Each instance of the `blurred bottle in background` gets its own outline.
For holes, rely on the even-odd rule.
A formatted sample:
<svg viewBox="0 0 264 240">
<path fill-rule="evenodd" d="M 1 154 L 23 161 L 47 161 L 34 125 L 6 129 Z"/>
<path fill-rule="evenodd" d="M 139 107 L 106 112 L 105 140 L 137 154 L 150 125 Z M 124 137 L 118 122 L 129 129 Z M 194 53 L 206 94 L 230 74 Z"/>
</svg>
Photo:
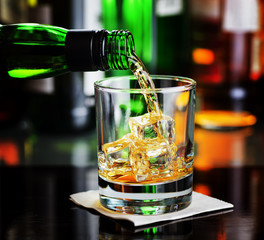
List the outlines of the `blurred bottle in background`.
<svg viewBox="0 0 264 240">
<path fill-rule="evenodd" d="M 27 21 L 28 11 L 27 13 L 28 7 L 28 5 L 27 0 L 18 0 L 20 1 L 12 0 L 1 0 L 0 3 L 0 24 L 9 24 L 17 22 L 22 22 Z"/>
<path fill-rule="evenodd" d="M 256 42 L 258 47 L 256 51 L 257 51 L 257 55 L 258 57 L 260 74 L 259 79 L 256 83 L 257 95 L 256 100 L 259 104 L 256 105 L 256 109 L 255 110 L 257 115 L 260 119 L 259 123 L 263 122 L 264 116 L 263 105 L 263 101 L 262 94 L 264 87 L 264 1 L 260 0 L 258 1 L 259 5 L 259 30 L 255 35 Z"/>
<path fill-rule="evenodd" d="M 256 0 L 191 0 L 192 32 L 193 51 L 192 52 L 192 77 L 197 80 L 198 84 L 198 92 L 197 90 L 198 102 L 197 123 L 203 127 L 208 128 L 222 129 L 248 126 L 256 124 L 256 117 L 251 113 L 255 113 L 256 105 L 261 103 L 256 102 L 256 86 L 260 76 L 260 39 L 256 37 L 259 33 L 260 29 L 260 1 Z"/>
<path fill-rule="evenodd" d="M 154 73 L 161 74 L 173 75 L 182 76 L 190 76 L 191 50 L 192 50 L 191 39 L 190 2 L 185 0 L 177 0 L 173 1 L 169 0 L 158 0 L 154 1 L 155 5 L 156 25 L 155 30 L 157 37 L 156 42 L 157 40 L 157 57 L 156 72 Z"/>
</svg>

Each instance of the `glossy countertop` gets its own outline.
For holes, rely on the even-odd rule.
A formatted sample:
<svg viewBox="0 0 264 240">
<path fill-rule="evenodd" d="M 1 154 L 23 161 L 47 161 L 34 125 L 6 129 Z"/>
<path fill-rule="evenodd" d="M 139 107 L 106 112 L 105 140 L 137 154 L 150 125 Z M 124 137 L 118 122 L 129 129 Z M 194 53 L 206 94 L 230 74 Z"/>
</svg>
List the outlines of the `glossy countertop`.
<svg viewBox="0 0 264 240">
<path fill-rule="evenodd" d="M 177 221 L 165 222 L 134 228 L 131 223 L 124 221 L 115 221 L 99 214 L 77 206 L 68 199 L 70 194 L 97 188 L 96 131 L 94 130 L 80 134 L 68 135 L 64 134 L 58 135 L 31 132 L 22 124 L 18 127 L 6 130 L 0 132 L 0 227 L 1 239 L 13 240 L 18 239 L 74 239 L 78 240 L 86 239 L 203 239 L 218 240 L 235 239 L 264 239 L 264 230 L 263 226 L 264 214 L 264 127 L 259 125 L 253 127 L 227 131 L 219 131 L 207 130 L 197 127 L 195 131 L 194 190 L 234 204 L 232 211 L 215 212 Z"/>
</svg>

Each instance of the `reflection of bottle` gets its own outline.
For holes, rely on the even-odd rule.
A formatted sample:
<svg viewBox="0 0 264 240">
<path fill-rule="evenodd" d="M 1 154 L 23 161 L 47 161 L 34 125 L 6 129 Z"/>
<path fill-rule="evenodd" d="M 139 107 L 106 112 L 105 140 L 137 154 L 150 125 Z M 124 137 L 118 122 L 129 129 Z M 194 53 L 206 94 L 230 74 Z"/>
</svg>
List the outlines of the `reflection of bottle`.
<svg viewBox="0 0 264 240">
<path fill-rule="evenodd" d="M 253 100 L 254 93 L 252 91 L 255 83 L 257 71 L 258 71 L 256 54 L 258 53 L 254 39 L 254 34 L 259 30 L 258 21 L 258 4 L 256 0 L 226 0 L 222 1 L 218 0 L 209 1 L 203 0 L 197 0 L 192 6 L 193 30 L 193 40 L 194 44 L 193 55 L 193 78 L 197 79 L 200 87 L 197 91 L 198 98 L 200 101 L 199 110 L 226 110 L 220 112 L 222 116 L 227 113 L 226 117 L 232 118 L 232 112 L 243 112 L 243 116 L 252 112 Z M 216 112 L 209 112 L 210 118 Z M 241 126 L 237 120 L 237 127 Z M 203 117 L 208 116 L 203 113 Z M 219 123 L 220 119 L 216 119 Z"/>
<path fill-rule="evenodd" d="M 207 170 L 213 168 L 221 168 L 231 166 L 240 166 L 244 164 L 248 164 L 251 162 L 246 162 L 247 158 L 246 157 L 246 138 L 252 135 L 252 129 L 248 128 L 244 128 L 239 130 L 233 131 L 215 131 L 207 130 L 200 128 L 196 128 L 195 132 L 196 150 L 196 156 L 194 164 L 196 169 L 201 170 Z"/>
<path fill-rule="evenodd" d="M 128 69 L 127 54 L 134 50 L 133 39 L 132 35 L 126 31 L 115 31 L 109 32 L 105 30 L 94 31 L 68 30 L 59 27 L 34 24 L 19 24 L 17 25 L 8 25 L 0 27 L 0 44 L 1 54 L 0 58 L 1 68 L 0 72 L 3 77 L 30 79 L 28 78 L 38 78 L 49 77 L 70 71 L 90 71 L 116 69 Z"/>
</svg>

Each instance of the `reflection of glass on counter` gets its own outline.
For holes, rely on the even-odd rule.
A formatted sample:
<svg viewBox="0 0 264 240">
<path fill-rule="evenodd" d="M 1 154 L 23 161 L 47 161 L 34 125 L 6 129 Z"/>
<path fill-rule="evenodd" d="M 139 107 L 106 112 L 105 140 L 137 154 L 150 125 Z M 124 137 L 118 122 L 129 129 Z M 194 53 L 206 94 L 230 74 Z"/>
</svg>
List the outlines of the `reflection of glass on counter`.
<svg viewBox="0 0 264 240">
<path fill-rule="evenodd" d="M 38 135 L 36 140 L 34 144 L 34 147 L 30 164 L 37 165 L 53 165 L 86 166 L 96 166 L 97 162 L 96 151 L 96 134 L 94 130 L 88 134 L 68 135 Z"/>
<path fill-rule="evenodd" d="M 24 126 L 24 127 L 19 126 L 17 127 L 11 128 L 4 131 L 0 132 L 0 165 L 7 166 L 37 165 L 42 166 L 60 165 L 61 166 L 97 166 L 96 146 L 96 131 L 90 131 L 90 133 L 69 135 L 63 135 L 37 134 L 30 129 Z"/>
<path fill-rule="evenodd" d="M 15 166 L 24 164 L 28 162 L 31 157 L 32 151 L 32 136 L 30 132 L 23 126 L 18 125 L 14 127 L 6 128 L 0 131 L 0 166 Z"/>
<path fill-rule="evenodd" d="M 2 160 L 6 166 L 7 165 L 13 166 L 18 164 L 19 162 L 19 152 L 18 147 L 16 143 L 12 141 L 3 141 L 5 142 L 0 141 L 0 160 Z"/>
<path fill-rule="evenodd" d="M 135 228 L 132 224 L 128 224 L 124 222 L 120 221 L 117 222 L 107 218 L 100 216 L 99 223 L 99 239 L 161 239 L 159 240 L 166 239 L 174 239 L 183 240 L 192 239 L 193 234 L 193 230 L 192 221 L 170 221 L 152 225 L 147 225 Z"/>
<path fill-rule="evenodd" d="M 239 166 L 247 164 L 250 164 L 250 162 L 244 162 L 251 158 L 246 158 L 246 138 L 252 135 L 252 128 L 244 128 L 239 130 L 231 131 L 217 131 L 207 130 L 200 128 L 196 128 L 195 133 L 196 151 L 196 157 L 194 163 L 195 168 L 202 170 L 207 170 L 212 168 L 232 166 Z"/>
</svg>

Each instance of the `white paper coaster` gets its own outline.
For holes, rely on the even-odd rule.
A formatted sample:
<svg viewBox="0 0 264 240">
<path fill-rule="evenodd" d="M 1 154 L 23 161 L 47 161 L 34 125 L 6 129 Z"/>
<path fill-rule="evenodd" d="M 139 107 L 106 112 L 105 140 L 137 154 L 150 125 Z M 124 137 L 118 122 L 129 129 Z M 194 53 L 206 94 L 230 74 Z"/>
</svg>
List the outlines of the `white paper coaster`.
<svg viewBox="0 0 264 240">
<path fill-rule="evenodd" d="M 226 209 L 233 208 L 233 205 L 218 199 L 214 198 L 195 192 L 193 192 L 192 197 L 192 203 L 186 208 L 182 210 L 176 212 L 163 214 L 159 215 L 150 215 L 146 216 L 129 214 L 125 214 L 112 211 L 105 208 L 100 204 L 99 197 L 99 190 L 92 190 L 90 191 L 77 193 L 70 195 L 70 199 L 76 204 L 86 208 L 93 209 L 104 215 L 114 219 L 131 221 L 135 227 L 164 221 L 176 220 L 189 217 L 203 213 L 222 210 Z"/>
</svg>

